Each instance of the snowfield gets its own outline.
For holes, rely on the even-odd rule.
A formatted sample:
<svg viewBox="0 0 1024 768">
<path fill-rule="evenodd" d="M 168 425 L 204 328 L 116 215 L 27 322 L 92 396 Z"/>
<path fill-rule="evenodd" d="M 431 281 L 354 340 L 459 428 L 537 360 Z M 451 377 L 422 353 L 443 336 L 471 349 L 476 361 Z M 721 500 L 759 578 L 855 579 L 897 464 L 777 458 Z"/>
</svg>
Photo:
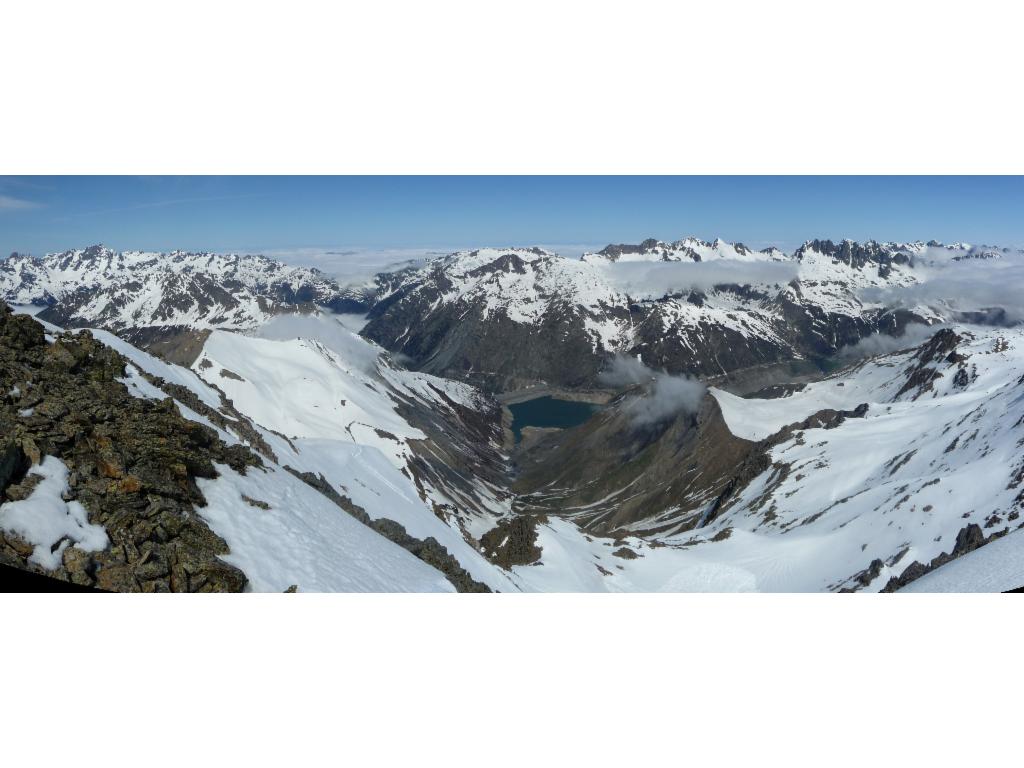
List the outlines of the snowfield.
<svg viewBox="0 0 1024 768">
<path fill-rule="evenodd" d="M 427 438 L 397 413 L 396 395 L 418 398 L 431 408 L 448 408 L 438 395 L 438 389 L 453 401 L 472 405 L 479 395 L 468 385 L 394 368 L 375 345 L 341 327 L 347 337 L 342 343 L 332 335 L 322 336 L 337 349 L 349 348 L 347 359 L 318 339 L 271 340 L 221 332 L 214 332 L 193 367 L 206 375 L 221 388 L 239 411 L 267 430 L 263 435 L 277 454 L 280 464 L 321 475 L 374 519 L 385 517 L 403 525 L 412 537 L 437 539 L 474 578 L 502 591 L 515 590 L 512 580 L 465 540 L 460 529 L 447 524 L 434 513 L 433 504 L 451 504 L 454 500 L 440 488 L 424 487 L 422 496 L 407 467 L 414 455 L 409 442 Z M 494 508 L 504 511 L 509 505 L 493 500 Z M 480 492 L 486 496 L 491 490 L 481 485 Z M 347 515 L 335 506 L 337 514 Z"/>
</svg>

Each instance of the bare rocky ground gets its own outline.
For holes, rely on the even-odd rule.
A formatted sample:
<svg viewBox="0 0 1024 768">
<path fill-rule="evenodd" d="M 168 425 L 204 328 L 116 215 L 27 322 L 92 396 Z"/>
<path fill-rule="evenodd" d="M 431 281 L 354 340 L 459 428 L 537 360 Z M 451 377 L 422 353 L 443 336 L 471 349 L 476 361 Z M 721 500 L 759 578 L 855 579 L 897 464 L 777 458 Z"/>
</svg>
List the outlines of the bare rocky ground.
<svg viewBox="0 0 1024 768">
<path fill-rule="evenodd" d="M 102 552 L 86 552 L 75 547 L 64 548 L 61 567 L 49 574 L 29 561 L 34 547 L 11 532 L 0 532 L 0 562 L 82 585 L 113 591 L 241 591 L 247 583 L 244 573 L 220 559 L 228 547 L 199 517 L 195 507 L 206 504 L 195 479 L 217 477 L 214 463 L 223 463 L 242 473 L 263 463 L 261 458 L 247 447 L 226 445 L 211 428 L 181 417 L 172 399 L 150 400 L 134 397 L 118 379 L 125 376 L 125 358 L 95 340 L 88 331 L 62 334 L 48 344 L 43 327 L 31 317 L 14 314 L 0 303 L 0 444 L 0 493 L 5 501 L 28 498 L 38 477 L 28 470 L 47 456 L 59 458 L 69 469 L 69 478 L 65 501 L 78 500 L 87 510 L 90 522 L 104 526 L 111 544 Z"/>
</svg>

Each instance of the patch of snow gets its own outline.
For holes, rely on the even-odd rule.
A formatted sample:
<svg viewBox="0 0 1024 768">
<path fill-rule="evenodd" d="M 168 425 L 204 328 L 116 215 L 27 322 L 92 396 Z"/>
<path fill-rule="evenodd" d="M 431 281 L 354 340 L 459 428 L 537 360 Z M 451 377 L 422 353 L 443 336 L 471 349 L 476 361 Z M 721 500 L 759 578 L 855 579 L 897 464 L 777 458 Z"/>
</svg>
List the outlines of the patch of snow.
<svg viewBox="0 0 1024 768">
<path fill-rule="evenodd" d="M 62 496 L 68 489 L 68 470 L 65 464 L 56 457 L 46 456 L 40 464 L 31 468 L 28 473 L 42 478 L 27 499 L 0 504 L 0 527 L 19 536 L 35 547 L 29 560 L 47 570 L 56 570 L 62 563 L 63 552 L 70 544 L 85 551 L 99 551 L 105 549 L 110 542 L 103 526 L 89 523 L 85 508 L 78 501 L 64 501 Z"/>
</svg>

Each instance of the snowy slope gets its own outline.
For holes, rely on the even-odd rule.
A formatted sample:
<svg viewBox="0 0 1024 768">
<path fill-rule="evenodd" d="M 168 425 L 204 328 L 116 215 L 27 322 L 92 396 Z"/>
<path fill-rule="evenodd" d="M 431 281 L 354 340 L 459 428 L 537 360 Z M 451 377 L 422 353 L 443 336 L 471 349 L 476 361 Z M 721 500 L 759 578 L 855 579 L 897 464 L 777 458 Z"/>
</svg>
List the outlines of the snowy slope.
<svg viewBox="0 0 1024 768">
<path fill-rule="evenodd" d="M 989 534 L 1016 526 L 1021 457 L 1018 443 L 1024 438 L 1024 331 L 958 327 L 959 343 L 924 360 L 918 348 L 865 361 L 792 395 L 771 400 L 745 399 L 712 389 L 731 431 L 746 439 L 761 440 L 824 409 L 849 410 L 868 403 L 864 418 L 849 418 L 833 429 L 803 429 L 769 448 L 773 466 L 751 481 L 717 518 L 704 527 L 675 536 L 614 540 L 587 535 L 569 521 L 553 518 L 537 527 L 541 561 L 505 572 L 485 560 L 463 531 L 484 532 L 508 507 L 495 500 L 494 514 L 450 525 L 431 513 L 429 498 L 441 499 L 444 489 L 428 488 L 426 498 L 401 468 L 411 457 L 410 442 L 423 438 L 395 411 L 394 388 L 401 387 L 430 399 L 439 380 L 377 363 L 371 368 L 347 364 L 338 354 L 314 339 L 270 340 L 215 333 L 195 368 L 225 390 L 240 410 L 291 439 L 265 432 L 281 463 L 319 474 L 372 515 L 393 518 L 418 537 L 436 536 L 474 577 L 502 590 L 553 591 L 814 591 L 847 588 L 879 590 L 914 561 L 925 563 L 950 549 L 961 527 L 975 522 Z M 227 501 L 243 481 L 228 474 L 203 491 L 217 503 L 204 517 L 242 553 L 234 563 L 247 572 L 257 565 L 261 537 L 286 536 L 281 519 L 269 518 L 266 531 L 245 533 L 242 523 L 252 511 Z M 971 562 L 1009 550 L 1016 538 L 1006 537 L 936 571 L 917 586 L 949 584 Z M 323 556 L 312 539 L 281 558 L 305 564 Z M 256 480 L 242 493 L 285 506 L 284 498 Z M 449 381 L 453 395 L 473 399 L 472 389 Z M 293 578 L 320 585 L 317 574 L 292 570 Z M 382 438 L 365 424 L 385 424 L 393 438 Z M 994 584 L 975 575 L 960 576 L 955 583 Z M 942 374 L 922 385 L 921 368 Z M 877 559 L 883 564 L 861 582 L 857 580 Z M 1017 576 L 1012 566 L 1000 584 Z"/>
<path fill-rule="evenodd" d="M 198 482 L 208 504 L 199 514 L 228 544 L 231 553 L 223 558 L 246 573 L 254 591 L 282 591 L 295 584 L 302 591 L 414 591 L 455 591 L 443 575 L 345 513 L 323 495 L 276 466 L 267 471 L 250 470 L 243 476 L 222 465 L 218 479 Z M 267 509 L 252 505 L 247 499 L 266 505 Z"/>
<path fill-rule="evenodd" d="M 1024 531 L 1018 530 L 964 555 L 919 578 L 899 591 L 912 593 L 933 592 L 1004 592 L 1024 588 Z"/>
<path fill-rule="evenodd" d="M 834 589 L 850 585 L 849 578 L 878 558 L 884 565 L 866 586 L 877 591 L 914 561 L 926 564 L 951 548 L 960 529 L 976 523 L 987 535 L 1018 527 L 1024 430 L 1024 330 L 957 328 L 962 340 L 951 351 L 923 361 L 920 350 L 883 356 L 791 396 L 774 400 L 747 400 L 713 391 L 734 434 L 758 440 L 823 408 L 849 409 L 866 402 L 869 408 L 864 418 L 849 418 L 834 429 L 803 429 L 769 449 L 773 465 L 754 480 L 705 533 L 709 535 L 730 528 L 730 538 L 716 545 L 727 560 L 736 564 L 751 556 L 759 566 L 758 588 Z"/>
<path fill-rule="evenodd" d="M 528 591 L 555 592 L 738 592 L 758 590 L 757 574 L 742 563 L 733 564 L 718 557 L 718 553 L 710 549 L 680 547 L 633 537 L 616 541 L 586 535 L 568 520 L 552 519 L 539 527 L 538 543 L 543 553 L 539 563 L 513 567 L 514 573 Z M 629 554 L 621 554 L 624 547 Z"/>
<path fill-rule="evenodd" d="M 362 347 L 358 353 L 344 356 L 320 340 L 309 338 L 271 340 L 221 332 L 212 333 L 193 369 L 221 388 L 237 409 L 262 427 L 281 464 L 322 476 L 375 519 L 385 517 L 402 524 L 413 537 L 437 539 L 474 578 L 504 592 L 516 587 L 464 537 L 461 526 L 470 522 L 456 518 L 447 523 L 435 514 L 435 505 L 452 505 L 457 500 L 449 489 L 414 480 L 410 467 L 417 459 L 411 442 L 425 440 L 427 436 L 400 416 L 397 406 L 402 399 L 417 400 L 425 407 L 435 410 L 451 409 L 449 401 L 473 407 L 480 395 L 467 385 L 395 368 L 381 354 L 381 350 L 341 327 L 350 344 Z M 477 491 L 497 515 L 509 508 L 481 481 Z M 478 521 L 476 527 L 489 527 L 490 523 Z"/>
</svg>

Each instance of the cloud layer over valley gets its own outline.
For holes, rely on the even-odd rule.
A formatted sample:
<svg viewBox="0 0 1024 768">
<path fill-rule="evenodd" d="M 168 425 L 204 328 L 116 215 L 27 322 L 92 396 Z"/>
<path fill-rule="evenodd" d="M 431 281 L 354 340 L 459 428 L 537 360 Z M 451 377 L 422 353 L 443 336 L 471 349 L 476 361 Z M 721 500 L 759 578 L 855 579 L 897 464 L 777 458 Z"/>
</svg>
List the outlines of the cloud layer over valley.
<svg viewBox="0 0 1024 768">
<path fill-rule="evenodd" d="M 622 387 L 633 385 L 646 385 L 642 394 L 635 395 L 622 407 L 637 426 L 654 424 L 673 418 L 683 413 L 692 413 L 697 411 L 706 392 L 706 386 L 695 379 L 683 376 L 674 376 L 651 369 L 635 358 L 617 354 L 600 376 L 601 382 L 609 386 Z"/>
</svg>

